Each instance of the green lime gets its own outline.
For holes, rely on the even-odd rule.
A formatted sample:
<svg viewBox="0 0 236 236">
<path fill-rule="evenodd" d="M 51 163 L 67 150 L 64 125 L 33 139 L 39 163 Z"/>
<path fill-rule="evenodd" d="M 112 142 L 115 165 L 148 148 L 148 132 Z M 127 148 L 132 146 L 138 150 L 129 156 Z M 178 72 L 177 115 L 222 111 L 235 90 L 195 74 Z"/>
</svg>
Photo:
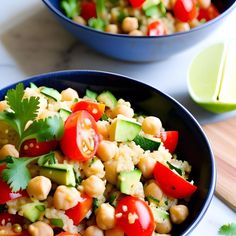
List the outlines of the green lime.
<svg viewBox="0 0 236 236">
<path fill-rule="evenodd" d="M 210 111 L 217 113 L 227 112 L 236 109 L 236 42 L 234 41 L 224 43 L 219 43 L 211 46 L 205 49 L 196 56 L 192 62 L 189 68 L 188 75 L 188 87 L 190 95 L 195 102 L 204 108 Z"/>
</svg>

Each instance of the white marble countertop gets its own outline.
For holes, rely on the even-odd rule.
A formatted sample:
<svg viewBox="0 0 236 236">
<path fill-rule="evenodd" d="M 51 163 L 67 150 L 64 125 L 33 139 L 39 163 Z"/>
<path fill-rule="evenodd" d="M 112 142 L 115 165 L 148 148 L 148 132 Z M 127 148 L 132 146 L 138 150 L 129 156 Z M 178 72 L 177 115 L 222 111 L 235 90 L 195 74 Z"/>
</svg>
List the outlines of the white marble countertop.
<svg viewBox="0 0 236 236">
<path fill-rule="evenodd" d="M 225 20 L 220 27 L 203 42 L 184 52 L 176 56 L 165 61 L 141 64 L 123 62 L 111 59 L 98 54 L 76 40 L 59 25 L 48 11 L 41 1 L 35 0 L 26 1 L 20 0 L 8 1 L 10 0 L 1 0 L 0 9 L 0 88 L 10 84 L 24 79 L 32 75 L 58 70 L 71 69 L 95 69 L 114 72 L 129 76 L 153 86 L 172 96 L 186 106 L 201 123 L 206 123 L 215 121 L 236 114 L 235 112 L 224 115 L 214 115 L 203 110 L 194 104 L 189 97 L 186 82 L 186 73 L 189 63 L 193 57 L 200 49 L 212 43 L 228 39 L 236 38 L 236 10 L 229 16 Z M 215 196 L 206 214 L 203 219 L 191 235 L 196 236 L 209 234 L 211 236 L 217 235 L 217 231 L 222 224 L 232 222 L 236 222 L 236 214 L 223 203 Z"/>
</svg>

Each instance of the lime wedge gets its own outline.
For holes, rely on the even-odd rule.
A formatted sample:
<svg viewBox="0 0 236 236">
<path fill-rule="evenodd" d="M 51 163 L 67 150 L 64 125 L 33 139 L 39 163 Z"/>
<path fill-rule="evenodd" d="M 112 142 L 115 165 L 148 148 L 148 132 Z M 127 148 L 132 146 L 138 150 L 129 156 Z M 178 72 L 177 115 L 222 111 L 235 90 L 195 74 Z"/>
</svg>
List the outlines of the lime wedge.
<svg viewBox="0 0 236 236">
<path fill-rule="evenodd" d="M 236 59 L 236 41 L 233 41 L 225 43 L 219 43 L 211 46 L 205 49 L 196 56 L 192 62 L 189 68 L 188 75 L 188 87 L 190 95 L 195 102 L 204 108 L 212 112 L 219 113 L 231 111 L 236 109 L 236 65 L 235 67 Z"/>
</svg>

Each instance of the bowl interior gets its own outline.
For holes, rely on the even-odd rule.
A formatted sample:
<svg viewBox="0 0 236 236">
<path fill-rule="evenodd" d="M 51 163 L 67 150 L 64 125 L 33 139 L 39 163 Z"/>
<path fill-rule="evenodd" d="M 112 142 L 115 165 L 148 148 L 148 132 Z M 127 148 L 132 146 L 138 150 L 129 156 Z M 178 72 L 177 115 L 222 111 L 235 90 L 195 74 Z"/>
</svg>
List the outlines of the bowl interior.
<svg viewBox="0 0 236 236">
<path fill-rule="evenodd" d="M 159 116 L 163 123 L 163 126 L 168 130 L 178 130 L 180 135 L 177 150 L 178 159 L 187 160 L 192 166 L 191 178 L 199 188 L 189 202 L 190 214 L 187 221 L 183 224 L 174 227 L 172 235 L 187 235 L 197 224 L 206 210 L 211 200 L 214 191 L 215 183 L 215 167 L 212 153 L 207 140 L 200 127 L 191 115 L 179 104 L 171 98 L 157 90 L 149 86 L 122 76 L 118 75 L 92 71 L 68 71 L 66 72 L 59 72 L 37 76 L 23 82 L 25 86 L 29 86 L 29 82 L 33 82 L 40 86 L 47 86 L 62 90 L 68 87 L 72 87 L 78 91 L 83 96 L 86 88 L 100 92 L 106 90 L 110 90 L 118 98 L 123 98 L 131 103 L 135 111 L 145 112 L 145 114 Z M 7 90 L 11 87 L 15 87 L 15 84 L 0 91 L 0 99 L 3 99 Z"/>
</svg>

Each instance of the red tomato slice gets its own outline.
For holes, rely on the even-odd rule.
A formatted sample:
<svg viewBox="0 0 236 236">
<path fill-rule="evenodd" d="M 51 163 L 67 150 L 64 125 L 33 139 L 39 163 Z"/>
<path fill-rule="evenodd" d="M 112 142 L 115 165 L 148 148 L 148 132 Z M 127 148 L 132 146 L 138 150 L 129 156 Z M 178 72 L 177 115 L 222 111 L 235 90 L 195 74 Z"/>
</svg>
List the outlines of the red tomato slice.
<svg viewBox="0 0 236 236">
<path fill-rule="evenodd" d="M 92 198 L 84 194 L 82 196 L 81 194 L 82 201 L 79 202 L 76 206 L 65 211 L 65 213 L 69 218 L 73 220 L 74 224 L 75 225 L 79 225 L 79 224 L 84 218 L 90 209 L 92 208 L 93 200 Z"/>
<path fill-rule="evenodd" d="M 152 213 L 147 203 L 140 199 L 136 197 L 131 196 L 127 196 L 127 197 L 122 198 L 118 203 L 115 213 L 116 213 L 116 223 L 117 227 L 121 228 L 122 232 L 123 230 L 127 236 L 135 236 L 139 235 L 146 236 L 151 236 L 153 232 L 155 227 L 154 224 L 154 218 Z"/>
<path fill-rule="evenodd" d="M 181 199 L 179 198 L 183 198 L 191 196 L 197 189 L 198 188 L 194 185 L 193 185 L 183 178 L 175 173 L 167 167 L 158 161 L 154 169 L 154 175 L 155 179 L 165 194 L 171 197 Z"/>
<path fill-rule="evenodd" d="M 148 31 L 147 35 L 150 36 L 159 36 L 164 35 L 166 34 L 166 30 L 164 25 L 162 21 L 158 20 L 156 21 L 155 21 L 148 25 Z"/>
<path fill-rule="evenodd" d="M 47 141 L 43 142 L 37 142 L 37 140 L 35 139 L 29 139 L 31 140 L 27 140 L 21 145 L 20 156 L 29 157 L 39 156 L 50 152 L 51 151 L 55 149 L 58 143 L 56 140 Z"/>
<path fill-rule="evenodd" d="M 80 236 L 80 234 L 75 234 L 68 232 L 62 232 L 56 235 L 57 236 Z"/>
<path fill-rule="evenodd" d="M 26 191 L 24 191 L 12 192 L 12 191 L 8 184 L 2 180 L 1 176 L 0 178 L 0 187 L 1 191 L 0 198 L 0 204 L 4 204 L 10 200 L 25 196 L 28 196 Z M 0 168 L 0 176 L 2 171 L 2 170 L 6 168 L 6 165 L 1 165 Z"/>
<path fill-rule="evenodd" d="M 3 236 L 29 236 L 31 235 L 27 232 L 29 231 L 24 231 L 20 233 L 16 233 L 12 230 L 11 226 L 6 226 L 7 223 L 16 224 L 20 224 L 22 227 L 25 222 L 24 217 L 17 215 L 15 215 L 7 213 L 1 213 L 0 216 L 0 235 Z"/>
<path fill-rule="evenodd" d="M 187 22 L 192 20 L 197 17 L 198 13 L 197 9 L 196 2 L 195 0 L 176 0 L 173 11 L 174 11 L 174 14 L 177 19 L 183 22 Z"/>
<path fill-rule="evenodd" d="M 81 10 L 80 14 L 86 21 L 94 17 L 95 19 L 97 15 L 96 12 L 96 4 L 92 2 L 82 2 L 80 8 L 81 6 Z"/>
<path fill-rule="evenodd" d="M 215 4 L 211 4 L 207 9 L 200 8 L 198 18 L 198 20 L 204 20 L 209 21 L 215 18 L 220 15 L 219 11 L 217 9 L 214 5 Z"/>
<path fill-rule="evenodd" d="M 63 136 L 60 143 L 61 148 L 64 154 L 71 159 L 81 161 L 85 161 L 89 159 L 94 156 L 97 150 L 98 146 L 99 139 L 96 122 L 92 116 L 85 110 L 81 110 L 71 114 L 67 119 L 65 123 L 64 135 Z"/>
<path fill-rule="evenodd" d="M 89 101 L 80 101 L 75 104 L 74 104 L 72 108 L 72 112 L 75 112 L 80 110 L 84 110 L 88 111 L 94 118 L 96 122 L 97 121 L 101 118 L 104 113 L 105 109 L 105 104 Z"/>
<path fill-rule="evenodd" d="M 133 8 L 140 8 L 144 2 L 146 0 L 129 0 L 129 1 Z"/>
<path fill-rule="evenodd" d="M 164 147 L 169 150 L 170 153 L 174 153 L 175 150 L 177 146 L 178 142 L 178 138 L 179 136 L 178 131 L 164 131 L 160 133 L 160 137 L 162 142 L 163 142 Z"/>
</svg>

